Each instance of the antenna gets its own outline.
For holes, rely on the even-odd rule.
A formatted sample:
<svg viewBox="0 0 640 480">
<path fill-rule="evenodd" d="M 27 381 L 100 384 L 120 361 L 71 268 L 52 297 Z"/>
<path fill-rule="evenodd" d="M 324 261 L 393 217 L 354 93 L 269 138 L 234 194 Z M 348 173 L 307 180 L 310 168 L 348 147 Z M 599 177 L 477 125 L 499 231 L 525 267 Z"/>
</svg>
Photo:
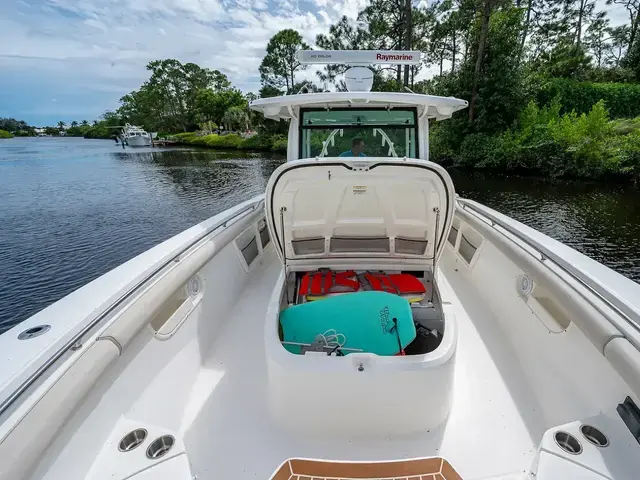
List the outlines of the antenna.
<svg viewBox="0 0 640 480">
<path fill-rule="evenodd" d="M 382 64 L 418 65 L 421 60 L 421 51 L 395 51 L 373 50 L 328 50 L 324 51 L 316 50 L 302 50 L 297 53 L 299 62 L 306 65 L 311 64 L 344 64 L 350 66 L 361 66 Z"/>
<path fill-rule="evenodd" d="M 306 80 L 302 86 L 297 93 L 297 94 L 306 93 L 313 93 L 312 84 L 311 82 L 307 81 Z"/>
<path fill-rule="evenodd" d="M 368 65 L 383 64 L 418 65 L 421 60 L 421 51 L 390 51 L 358 50 L 328 50 L 324 51 L 302 50 L 297 53 L 299 62 L 304 65 L 315 64 L 344 64 L 351 67 L 344 73 L 347 90 L 351 92 L 368 92 L 372 89 L 374 72 L 366 66 Z"/>
</svg>

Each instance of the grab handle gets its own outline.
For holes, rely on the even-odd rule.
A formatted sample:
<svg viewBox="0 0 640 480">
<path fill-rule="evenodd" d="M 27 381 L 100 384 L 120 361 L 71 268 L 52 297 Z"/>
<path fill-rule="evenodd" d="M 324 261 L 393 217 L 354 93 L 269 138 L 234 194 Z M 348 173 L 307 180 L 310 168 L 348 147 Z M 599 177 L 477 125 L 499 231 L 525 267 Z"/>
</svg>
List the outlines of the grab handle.
<svg viewBox="0 0 640 480">
<path fill-rule="evenodd" d="M 166 340 L 172 337 L 182 325 L 201 301 L 202 293 L 192 297 L 181 289 L 173 296 L 149 324 L 149 326 L 155 338 L 159 340 Z"/>
</svg>

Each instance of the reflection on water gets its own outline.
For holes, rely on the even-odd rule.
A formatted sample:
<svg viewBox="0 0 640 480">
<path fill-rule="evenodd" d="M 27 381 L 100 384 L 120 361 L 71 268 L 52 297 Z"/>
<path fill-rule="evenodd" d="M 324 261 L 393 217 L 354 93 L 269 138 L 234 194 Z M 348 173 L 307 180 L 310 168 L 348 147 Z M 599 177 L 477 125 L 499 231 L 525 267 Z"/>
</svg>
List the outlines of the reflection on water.
<svg viewBox="0 0 640 480">
<path fill-rule="evenodd" d="M 121 149 L 108 140 L 46 139 L 14 139 L 0 143 L 0 265 L 0 332 L 33 314 L 86 283 L 154 245 L 219 212 L 264 191 L 270 174 L 284 160 L 271 155 L 197 150 Z M 631 188 L 611 187 L 600 184 L 579 184 L 465 174 L 452 172 L 458 194 L 482 202 L 554 237 L 595 258 L 635 280 L 640 280 L 640 212 L 636 203 L 637 191 Z"/>
<path fill-rule="evenodd" d="M 502 176 L 498 177 L 480 174 L 465 174 L 451 171 L 457 191 L 461 196 L 479 201 L 568 245 L 640 283 L 640 206 L 638 202 L 638 190 L 630 186 L 614 185 Z"/>
<path fill-rule="evenodd" d="M 162 241 L 238 203 L 263 192 L 270 174 L 282 162 L 281 158 L 262 154 L 243 154 L 206 151 L 142 149 L 116 149 L 113 142 L 76 139 L 20 139 L 0 145 L 0 224 L 0 265 L 0 333 L 93 279 Z"/>
</svg>

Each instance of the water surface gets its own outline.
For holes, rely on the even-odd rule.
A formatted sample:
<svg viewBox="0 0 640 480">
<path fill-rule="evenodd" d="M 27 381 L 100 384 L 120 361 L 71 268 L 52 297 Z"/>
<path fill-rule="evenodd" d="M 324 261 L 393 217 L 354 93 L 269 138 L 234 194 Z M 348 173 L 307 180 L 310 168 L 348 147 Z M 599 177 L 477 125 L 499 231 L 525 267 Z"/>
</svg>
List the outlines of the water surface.
<svg viewBox="0 0 640 480">
<path fill-rule="evenodd" d="M 264 191 L 269 175 L 283 161 L 282 157 L 260 154 L 183 149 L 163 150 L 157 149 L 123 150 L 110 141 L 56 138 L 18 138 L 0 141 L 0 308 L 0 333 L 88 282 L 160 242 L 225 209 Z M 593 257 L 636 281 L 640 281 L 640 209 L 637 205 L 638 191 L 632 188 L 599 184 L 542 181 L 528 178 L 469 175 L 452 172 L 458 193 L 486 204 L 552 236 Z"/>
</svg>

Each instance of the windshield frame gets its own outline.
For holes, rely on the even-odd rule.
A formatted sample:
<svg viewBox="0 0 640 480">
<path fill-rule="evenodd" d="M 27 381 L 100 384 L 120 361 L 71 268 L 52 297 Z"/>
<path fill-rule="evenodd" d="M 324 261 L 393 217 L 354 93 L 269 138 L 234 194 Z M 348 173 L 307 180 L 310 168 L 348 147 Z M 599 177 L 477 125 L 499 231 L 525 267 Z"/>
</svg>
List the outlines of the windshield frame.
<svg viewBox="0 0 640 480">
<path fill-rule="evenodd" d="M 303 147 L 303 130 L 308 130 L 323 129 L 328 130 L 338 128 L 342 128 L 346 130 L 360 128 L 415 128 L 415 158 L 420 159 L 420 140 L 419 120 L 417 107 L 383 107 L 379 106 L 373 107 L 366 107 L 366 104 L 363 105 L 357 104 L 350 107 L 332 107 L 324 108 L 320 107 L 300 108 L 298 119 L 298 159 L 308 158 L 302 157 Z M 382 111 L 386 110 L 409 111 L 413 113 L 414 123 L 406 127 L 401 124 L 397 125 L 387 124 L 369 124 L 359 127 L 355 125 L 303 125 L 304 117 L 304 113 L 318 111 L 354 111 L 361 110 Z M 383 157 L 386 158 L 403 158 L 401 157 Z"/>
</svg>

